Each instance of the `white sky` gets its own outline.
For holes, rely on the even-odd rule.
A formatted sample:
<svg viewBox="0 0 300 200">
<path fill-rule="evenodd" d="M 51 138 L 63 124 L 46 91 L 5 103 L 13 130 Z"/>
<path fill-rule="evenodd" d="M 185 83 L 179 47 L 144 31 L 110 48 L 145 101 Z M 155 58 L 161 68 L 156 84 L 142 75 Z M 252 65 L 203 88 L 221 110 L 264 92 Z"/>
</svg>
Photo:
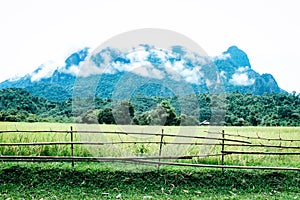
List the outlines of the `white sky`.
<svg viewBox="0 0 300 200">
<path fill-rule="evenodd" d="M 0 81 L 19 75 L 23 75 L 34 71 L 39 65 L 51 61 L 62 63 L 69 54 L 86 46 L 95 48 L 107 39 L 124 32 L 140 28 L 161 28 L 176 31 L 188 37 L 196 42 L 211 56 L 216 56 L 227 50 L 229 46 L 236 45 L 247 53 L 253 69 L 260 73 L 271 73 L 278 82 L 280 87 L 290 92 L 295 91 L 300 92 L 299 74 L 300 70 L 299 62 L 300 32 L 300 1 L 296 0 L 175 0 L 151 0 L 147 1 L 135 0 L 113 0 L 109 1 L 99 0 L 10 0 L 0 2 Z"/>
</svg>

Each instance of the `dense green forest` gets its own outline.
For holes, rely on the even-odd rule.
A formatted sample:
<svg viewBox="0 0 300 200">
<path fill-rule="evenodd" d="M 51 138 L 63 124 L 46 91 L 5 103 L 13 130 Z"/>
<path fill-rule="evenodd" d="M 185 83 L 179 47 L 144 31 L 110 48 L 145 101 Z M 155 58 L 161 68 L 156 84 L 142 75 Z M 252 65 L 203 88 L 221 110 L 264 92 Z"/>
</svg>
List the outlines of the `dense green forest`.
<svg viewBox="0 0 300 200">
<path fill-rule="evenodd" d="M 126 100 L 122 100 L 118 101 L 107 98 L 90 97 L 83 99 L 79 98 L 56 102 L 40 97 L 33 96 L 24 89 L 16 88 L 0 89 L 0 121 L 13 121 L 17 122 L 21 121 L 32 122 L 63 122 L 121 124 L 154 125 L 197 125 L 205 120 L 209 121 L 218 114 L 221 122 L 228 126 L 300 126 L 300 95 L 292 94 L 280 94 L 276 93 L 261 95 L 261 96 L 236 92 L 224 95 L 202 94 L 193 95 L 182 97 L 152 97 L 137 95 Z"/>
</svg>

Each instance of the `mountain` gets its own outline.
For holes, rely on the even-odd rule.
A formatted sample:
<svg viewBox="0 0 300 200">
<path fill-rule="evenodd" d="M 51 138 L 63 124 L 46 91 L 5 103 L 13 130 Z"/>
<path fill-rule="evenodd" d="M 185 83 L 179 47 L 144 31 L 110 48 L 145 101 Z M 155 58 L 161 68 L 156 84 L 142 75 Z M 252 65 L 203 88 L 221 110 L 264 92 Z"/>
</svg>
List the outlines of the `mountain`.
<svg viewBox="0 0 300 200">
<path fill-rule="evenodd" d="M 244 93 L 250 93 L 256 95 L 261 95 L 265 93 L 279 93 L 286 92 L 279 87 L 274 77 L 270 74 L 263 74 L 261 75 L 253 70 L 251 66 L 250 62 L 246 53 L 235 46 L 231 46 L 227 51 L 223 52 L 222 56 L 217 57 L 214 61 L 219 71 L 223 81 L 226 92 L 231 92 L 238 91 Z"/>
<path fill-rule="evenodd" d="M 126 51 L 109 47 L 91 53 L 88 47 L 73 53 L 66 58 L 64 66 L 54 66 L 50 63 L 46 63 L 39 66 L 34 72 L 16 80 L 6 80 L 0 84 L 0 89 L 4 88 L 19 87 L 25 89 L 35 96 L 43 97 L 49 100 L 58 101 L 62 101 L 75 96 L 97 96 L 105 98 L 129 98 L 133 95 L 160 96 L 171 96 L 179 94 L 226 92 L 229 93 L 237 91 L 244 93 L 250 93 L 256 95 L 261 95 L 265 93 L 278 93 L 285 92 L 278 85 L 274 77 L 270 74 L 259 74 L 252 69 L 250 62 L 246 53 L 235 46 L 229 48 L 219 56 L 211 57 L 190 52 L 182 46 L 173 46 L 168 49 L 160 49 L 154 46 L 144 44 Z"/>
</svg>

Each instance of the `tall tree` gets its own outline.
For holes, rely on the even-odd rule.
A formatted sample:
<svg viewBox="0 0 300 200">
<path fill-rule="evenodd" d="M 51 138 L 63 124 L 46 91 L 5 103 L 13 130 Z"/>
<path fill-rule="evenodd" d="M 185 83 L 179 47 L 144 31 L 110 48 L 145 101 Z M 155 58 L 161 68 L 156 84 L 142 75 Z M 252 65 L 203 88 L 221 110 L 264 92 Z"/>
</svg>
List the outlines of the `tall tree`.
<svg viewBox="0 0 300 200">
<path fill-rule="evenodd" d="M 115 120 L 113 115 L 112 108 L 107 108 L 99 110 L 98 117 L 98 122 L 101 124 L 115 124 Z"/>
<path fill-rule="evenodd" d="M 131 124 L 134 116 L 134 108 L 132 104 L 130 102 L 126 101 L 122 101 L 114 108 L 113 108 L 112 112 L 116 123 L 119 124 Z"/>
</svg>

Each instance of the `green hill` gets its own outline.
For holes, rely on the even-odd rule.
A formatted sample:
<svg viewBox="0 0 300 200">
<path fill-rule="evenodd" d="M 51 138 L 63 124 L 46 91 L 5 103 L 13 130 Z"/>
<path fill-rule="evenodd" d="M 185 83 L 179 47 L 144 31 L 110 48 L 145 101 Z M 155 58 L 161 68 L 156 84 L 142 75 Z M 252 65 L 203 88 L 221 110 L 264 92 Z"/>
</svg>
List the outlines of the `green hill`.
<svg viewBox="0 0 300 200">
<path fill-rule="evenodd" d="M 19 88 L 9 88 L 0 90 L 0 121 L 25 121 L 34 122 L 39 121 L 62 122 L 70 122 L 74 121 L 84 123 L 116 123 L 115 119 L 121 119 L 122 123 L 143 124 L 143 125 L 159 123 L 166 119 L 169 125 L 194 125 L 205 120 L 209 121 L 218 120 L 217 123 L 233 126 L 300 126 L 300 99 L 299 95 L 283 93 L 279 94 L 275 93 L 261 95 L 245 94 L 238 92 L 231 93 L 226 96 L 225 95 L 207 94 L 187 95 L 183 97 L 151 97 L 140 94 L 130 97 L 130 99 L 117 101 L 110 98 L 103 98 L 95 97 L 69 99 L 65 101 L 50 101 L 42 97 L 33 96 L 26 90 Z M 110 121 L 104 121 L 103 118 L 110 119 Z M 124 120 L 127 116 L 129 120 Z"/>
</svg>

